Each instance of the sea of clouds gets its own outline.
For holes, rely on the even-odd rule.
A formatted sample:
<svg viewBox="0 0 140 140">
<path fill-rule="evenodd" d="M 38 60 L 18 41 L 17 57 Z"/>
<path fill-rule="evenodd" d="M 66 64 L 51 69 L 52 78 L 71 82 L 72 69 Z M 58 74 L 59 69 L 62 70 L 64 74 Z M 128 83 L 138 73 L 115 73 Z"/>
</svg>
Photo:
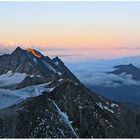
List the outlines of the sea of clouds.
<svg viewBox="0 0 140 140">
<path fill-rule="evenodd" d="M 107 73 L 115 70 L 114 66 L 123 64 L 126 65 L 131 63 L 135 65 L 136 67 L 140 67 L 140 56 L 136 56 L 138 57 L 128 57 L 116 59 L 108 60 L 101 60 L 97 61 L 92 60 L 83 62 L 69 63 L 66 64 L 69 69 L 85 84 L 88 85 L 94 85 L 108 87 L 114 87 L 121 86 L 126 85 L 124 86 L 135 85 L 140 85 L 140 81 L 137 81 L 133 80 L 132 76 L 133 75 L 124 73 L 116 75 L 111 73 L 109 74 Z"/>
</svg>

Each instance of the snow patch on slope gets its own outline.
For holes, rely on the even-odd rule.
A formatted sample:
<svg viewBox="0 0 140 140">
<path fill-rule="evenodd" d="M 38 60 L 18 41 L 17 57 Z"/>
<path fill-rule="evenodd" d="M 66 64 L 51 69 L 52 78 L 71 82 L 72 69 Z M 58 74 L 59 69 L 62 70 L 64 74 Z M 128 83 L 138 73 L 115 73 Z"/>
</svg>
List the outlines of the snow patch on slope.
<svg viewBox="0 0 140 140">
<path fill-rule="evenodd" d="M 42 84 L 35 86 L 36 85 L 32 86 L 26 87 L 22 89 L 12 91 L 7 89 L 1 89 L 0 87 L 0 109 L 1 109 L 14 105 L 18 104 L 23 101 L 27 99 L 28 98 L 38 96 L 42 94 L 42 93 L 46 91 L 46 92 L 50 92 L 55 88 L 53 87 L 47 87 L 50 83 L 51 82 L 43 84 Z"/>
<path fill-rule="evenodd" d="M 50 100 L 51 100 L 57 109 L 60 116 L 61 117 L 65 124 L 68 124 L 66 125 L 70 128 L 74 135 L 78 138 L 78 136 L 74 130 L 71 124 L 71 122 L 70 122 L 68 117 L 66 113 L 61 111 L 59 107 L 57 105 L 53 100 L 49 99 Z"/>
<path fill-rule="evenodd" d="M 110 109 L 106 106 L 104 106 L 104 109 L 112 113 L 114 113 L 114 111 Z"/>
<path fill-rule="evenodd" d="M 111 105 L 112 109 L 113 107 L 117 107 L 120 106 L 114 103 L 112 103 Z"/>
<path fill-rule="evenodd" d="M 99 102 L 100 103 L 96 103 L 102 110 L 103 108 L 103 107 L 101 103 Z"/>
<path fill-rule="evenodd" d="M 51 92 L 54 88 L 55 87 L 49 88 L 51 87 L 46 87 L 52 82 L 48 82 L 48 83 L 37 85 L 30 86 L 17 90 L 15 90 L 15 92 L 18 91 L 22 92 L 24 95 L 25 96 L 29 98 L 29 97 L 33 97 L 41 95 L 43 92 Z M 20 96 L 22 96 L 21 93 Z"/>
<path fill-rule="evenodd" d="M 106 110 L 112 113 L 116 113 L 114 111 L 114 107 L 117 107 L 120 106 L 114 103 L 111 103 L 110 107 L 108 101 L 106 105 L 107 106 L 103 105 L 100 101 L 99 103 L 95 103 L 103 110 Z"/>
<path fill-rule="evenodd" d="M 12 84 L 16 84 L 22 82 L 25 78 L 27 75 L 26 73 L 16 73 L 18 72 L 12 73 L 12 71 L 9 71 L 5 74 L 0 75 L 0 87 L 7 86 Z"/>
<path fill-rule="evenodd" d="M 18 93 L 17 94 L 19 95 L 16 95 L 14 91 L 12 91 L 5 89 L 0 89 L 0 100 L 1 98 L 0 105 L 0 109 L 2 109 L 10 106 L 15 104 L 15 105 L 21 102 L 26 99 L 26 96 L 21 96 L 23 97 L 18 96 L 22 93 L 17 91 Z"/>
<path fill-rule="evenodd" d="M 48 68 L 55 73 L 59 74 L 57 75 L 62 75 L 61 72 L 58 71 L 49 64 L 44 61 L 43 60 L 44 65 Z"/>
</svg>

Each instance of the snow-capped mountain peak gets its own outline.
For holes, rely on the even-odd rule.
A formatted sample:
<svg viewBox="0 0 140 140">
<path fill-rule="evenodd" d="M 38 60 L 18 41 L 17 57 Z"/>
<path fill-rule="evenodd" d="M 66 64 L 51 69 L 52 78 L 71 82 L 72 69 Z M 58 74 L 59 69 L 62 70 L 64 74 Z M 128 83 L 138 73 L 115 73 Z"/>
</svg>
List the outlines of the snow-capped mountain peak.
<svg viewBox="0 0 140 140">
<path fill-rule="evenodd" d="M 82 84 L 70 71 L 58 57 L 52 59 L 47 56 L 42 55 L 41 53 L 33 49 L 24 50 L 19 47 L 8 55 L 0 56 L 0 125 L 0 137 L 31 138 L 88 138 L 107 137 L 111 138 L 116 137 L 140 136 L 140 118 L 140 114 L 134 111 L 129 110 L 124 104 L 117 103 L 103 97 L 91 91 Z"/>
<path fill-rule="evenodd" d="M 17 79 L 21 79 L 21 75 L 25 75 L 24 79 L 21 80 L 23 81 L 17 81 L 17 83 L 15 83 L 9 82 L 13 84 L 11 85 L 10 83 L 10 86 L 18 88 L 22 88 L 28 85 L 32 85 L 41 84 L 49 81 L 53 79 L 62 78 L 63 76 L 64 75 L 75 78 L 76 81 L 77 79 L 73 75 L 65 66 L 59 58 L 57 58 L 59 65 L 56 65 L 55 59 L 52 59 L 47 56 L 45 56 L 38 51 L 31 48 L 29 48 L 26 50 L 21 49 L 23 48 L 17 47 L 11 54 L 7 55 L 0 56 L 0 78 L 4 76 L 7 77 L 7 73 L 11 72 L 12 78 L 15 74 Z M 4 84 L 1 84 L 7 87 L 8 86 L 9 88 L 9 85 L 5 85 L 7 84 L 2 82 L 4 82 L 5 81 L 0 81 Z M 11 79 L 10 77 L 9 80 Z"/>
</svg>

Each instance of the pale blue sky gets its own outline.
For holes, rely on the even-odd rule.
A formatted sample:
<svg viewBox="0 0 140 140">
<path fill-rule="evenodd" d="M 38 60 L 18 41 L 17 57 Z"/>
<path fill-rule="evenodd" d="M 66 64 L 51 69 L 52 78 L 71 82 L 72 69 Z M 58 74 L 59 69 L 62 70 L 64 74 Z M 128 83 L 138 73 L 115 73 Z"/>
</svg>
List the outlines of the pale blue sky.
<svg viewBox="0 0 140 140">
<path fill-rule="evenodd" d="M 111 48 L 140 48 L 140 27 L 139 29 L 140 21 L 140 2 L 0 2 L 0 44 L 4 44 L 10 47 L 21 44 L 26 45 L 34 45 L 51 48 L 100 48 L 108 49 Z"/>
</svg>

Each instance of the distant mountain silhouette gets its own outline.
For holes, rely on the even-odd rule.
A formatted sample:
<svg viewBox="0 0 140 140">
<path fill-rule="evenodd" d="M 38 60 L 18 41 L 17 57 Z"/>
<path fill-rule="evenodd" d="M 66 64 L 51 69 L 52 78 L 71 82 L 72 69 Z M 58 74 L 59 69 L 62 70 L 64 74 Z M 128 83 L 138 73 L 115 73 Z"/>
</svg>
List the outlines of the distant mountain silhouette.
<svg viewBox="0 0 140 140">
<path fill-rule="evenodd" d="M 113 67 L 117 70 L 111 71 L 113 72 L 108 72 L 110 75 L 110 73 L 117 74 L 123 74 L 121 73 L 131 74 L 134 80 L 140 81 L 140 69 L 136 67 L 132 64 L 127 64 L 129 65 L 118 65 Z"/>
</svg>

